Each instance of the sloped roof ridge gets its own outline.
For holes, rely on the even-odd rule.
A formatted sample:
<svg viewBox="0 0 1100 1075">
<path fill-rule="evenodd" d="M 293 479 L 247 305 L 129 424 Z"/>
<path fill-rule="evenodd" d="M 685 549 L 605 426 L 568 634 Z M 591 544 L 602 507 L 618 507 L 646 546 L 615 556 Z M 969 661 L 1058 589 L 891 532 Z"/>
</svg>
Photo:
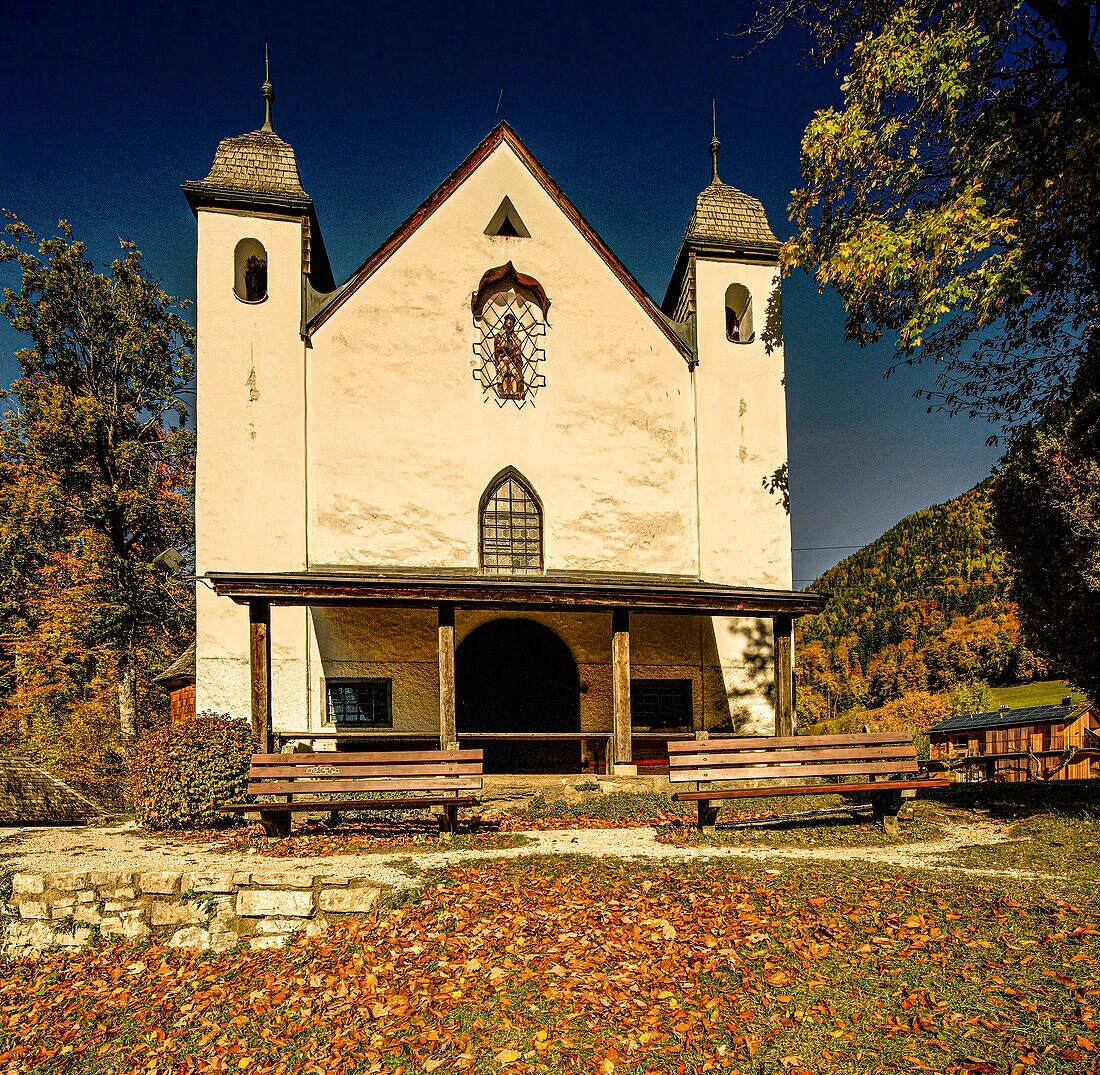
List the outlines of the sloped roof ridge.
<svg viewBox="0 0 1100 1075">
<path fill-rule="evenodd" d="M 659 306 L 580 213 L 507 122 L 502 119 L 464 160 L 348 279 L 328 296 L 317 302 L 305 329 L 311 333 L 320 327 L 344 301 L 372 276 L 501 143 L 506 141 L 535 178 L 557 204 L 663 333 L 688 360 L 692 358 L 692 351 L 674 324 L 661 310 Z"/>
</svg>

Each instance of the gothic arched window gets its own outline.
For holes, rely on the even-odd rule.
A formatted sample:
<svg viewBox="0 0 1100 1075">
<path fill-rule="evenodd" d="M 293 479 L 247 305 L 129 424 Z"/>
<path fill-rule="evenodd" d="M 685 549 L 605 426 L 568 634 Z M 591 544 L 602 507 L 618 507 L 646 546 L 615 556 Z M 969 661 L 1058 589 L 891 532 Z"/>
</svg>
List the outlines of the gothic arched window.
<svg viewBox="0 0 1100 1075">
<path fill-rule="evenodd" d="M 542 571 L 542 512 L 540 503 L 529 484 L 514 468 L 508 468 L 493 479 L 482 498 L 480 508 L 480 560 L 482 569 L 488 572 L 506 574 L 536 574 Z"/>
</svg>

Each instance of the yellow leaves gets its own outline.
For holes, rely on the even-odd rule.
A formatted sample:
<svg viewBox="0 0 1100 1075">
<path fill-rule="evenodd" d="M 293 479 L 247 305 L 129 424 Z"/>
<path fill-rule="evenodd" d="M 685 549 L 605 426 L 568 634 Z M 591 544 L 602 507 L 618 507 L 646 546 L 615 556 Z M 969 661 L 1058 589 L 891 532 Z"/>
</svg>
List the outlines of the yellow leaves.
<svg viewBox="0 0 1100 1075">
<path fill-rule="evenodd" d="M 515 1062 L 522 1057 L 522 1053 L 514 1048 L 505 1048 L 495 1055 L 495 1059 L 498 1064 L 505 1066 Z"/>
</svg>

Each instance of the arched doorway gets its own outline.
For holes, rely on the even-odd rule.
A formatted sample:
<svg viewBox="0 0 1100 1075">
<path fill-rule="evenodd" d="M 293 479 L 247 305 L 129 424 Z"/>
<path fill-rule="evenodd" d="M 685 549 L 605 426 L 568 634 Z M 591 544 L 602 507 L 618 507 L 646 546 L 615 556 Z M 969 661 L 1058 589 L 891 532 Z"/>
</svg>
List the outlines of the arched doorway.
<svg viewBox="0 0 1100 1075">
<path fill-rule="evenodd" d="M 460 741 L 464 732 L 580 732 L 580 682 L 578 669 L 568 646 L 550 629 L 532 620 L 505 618 L 491 621 L 474 629 L 457 647 L 455 658 L 456 722 Z M 580 770 L 580 742 L 484 742 L 486 772 L 572 773 Z"/>
</svg>

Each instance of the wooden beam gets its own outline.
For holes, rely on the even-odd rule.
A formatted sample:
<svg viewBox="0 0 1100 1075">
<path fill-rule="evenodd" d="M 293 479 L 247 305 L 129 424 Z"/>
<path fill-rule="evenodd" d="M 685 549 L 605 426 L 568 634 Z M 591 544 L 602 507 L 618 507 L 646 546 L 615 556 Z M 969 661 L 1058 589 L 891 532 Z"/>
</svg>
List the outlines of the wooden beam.
<svg viewBox="0 0 1100 1075">
<path fill-rule="evenodd" d="M 217 594 L 241 603 L 260 598 L 276 605 L 320 606 L 437 607 L 442 601 L 461 608 L 544 610 L 584 610 L 610 612 L 618 608 L 641 614 L 687 614 L 703 616 L 753 616 L 798 615 L 822 611 L 825 598 L 812 593 L 725 586 L 663 576 L 633 578 L 518 576 L 442 577 L 411 573 L 347 575 L 310 572 L 281 575 L 210 573 Z"/>
<path fill-rule="evenodd" d="M 251 600 L 249 604 L 250 641 L 251 722 L 253 734 L 263 753 L 271 753 L 273 737 L 271 701 L 271 652 L 270 629 L 270 604 L 264 600 Z"/>
<path fill-rule="evenodd" d="M 631 727 L 629 613 L 626 609 L 615 609 L 612 615 L 612 679 L 613 701 L 614 760 L 615 766 L 631 764 L 632 756 Z"/>
<path fill-rule="evenodd" d="M 776 694 L 775 735 L 780 736 L 793 736 L 795 732 L 795 703 L 793 617 L 785 614 L 773 617 L 774 659 Z"/>
<path fill-rule="evenodd" d="M 443 750 L 457 750 L 455 682 L 455 612 L 453 604 L 441 603 L 438 608 L 439 711 L 440 745 Z"/>
</svg>

